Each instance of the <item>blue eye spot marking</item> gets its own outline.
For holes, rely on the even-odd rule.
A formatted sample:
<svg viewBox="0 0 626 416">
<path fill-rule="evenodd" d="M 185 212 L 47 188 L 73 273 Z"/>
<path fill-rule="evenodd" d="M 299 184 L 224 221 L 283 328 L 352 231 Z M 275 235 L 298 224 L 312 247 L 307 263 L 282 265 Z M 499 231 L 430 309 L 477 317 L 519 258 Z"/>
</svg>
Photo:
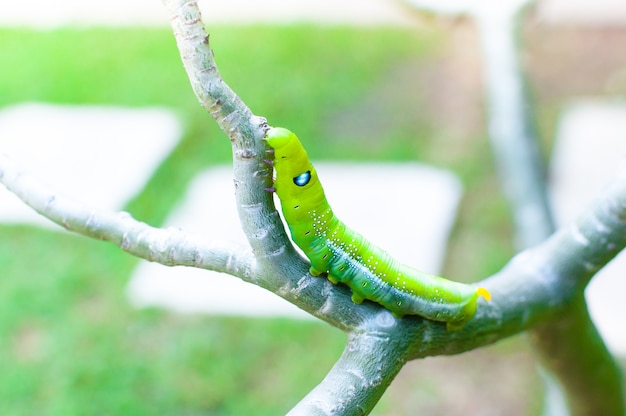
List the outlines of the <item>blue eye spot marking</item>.
<svg viewBox="0 0 626 416">
<path fill-rule="evenodd" d="M 307 171 L 303 173 L 294 178 L 293 179 L 294 184 L 298 186 L 304 186 L 310 182 L 311 176 L 311 171 Z"/>
</svg>

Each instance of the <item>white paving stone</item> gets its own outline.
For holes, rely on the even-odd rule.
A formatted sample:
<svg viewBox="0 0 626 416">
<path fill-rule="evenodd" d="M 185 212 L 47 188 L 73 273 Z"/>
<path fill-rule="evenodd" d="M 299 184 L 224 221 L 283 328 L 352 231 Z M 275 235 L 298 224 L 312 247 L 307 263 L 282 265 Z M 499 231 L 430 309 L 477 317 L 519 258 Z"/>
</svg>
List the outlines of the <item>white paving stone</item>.
<svg viewBox="0 0 626 416">
<path fill-rule="evenodd" d="M 418 164 L 341 164 L 317 163 L 316 166 L 322 178 L 329 201 L 338 217 L 401 260 L 428 272 L 438 273 L 444 256 L 449 231 L 454 221 L 461 190 L 460 182 L 449 172 Z M 129 297 L 135 305 L 164 307 L 186 313 L 208 313 L 234 315 L 310 317 L 291 304 L 264 290 L 229 276 L 197 269 L 180 267 L 170 268 L 144 261 L 134 273 L 128 288 Z M 195 179 L 188 189 L 187 195 L 167 221 L 167 225 L 174 226 L 207 239 L 219 238 L 247 244 L 237 218 L 232 183 L 231 167 L 212 168 Z"/>
<path fill-rule="evenodd" d="M 0 109 L 0 152 L 8 154 L 24 168 L 41 178 L 58 191 L 104 209 L 118 211 L 142 189 L 155 170 L 179 141 L 182 130 L 177 118 L 171 111 L 160 108 L 136 109 L 102 106 L 71 106 L 28 103 Z M 0 185 L 0 222 L 35 224 L 60 230 L 61 228 L 37 214 L 9 191 Z"/>
<path fill-rule="evenodd" d="M 556 215 L 560 224 L 565 224 L 573 220 L 587 208 L 615 174 L 619 165 L 626 160 L 626 104 L 589 101 L 572 105 L 565 113 L 560 123 L 551 166 L 551 191 Z M 610 349 L 619 354 L 626 356 L 626 310 L 624 306 L 624 296 L 626 292 L 626 254 L 622 253 L 598 273 L 587 288 L 586 295 L 592 317 L 607 342 Z"/>
</svg>

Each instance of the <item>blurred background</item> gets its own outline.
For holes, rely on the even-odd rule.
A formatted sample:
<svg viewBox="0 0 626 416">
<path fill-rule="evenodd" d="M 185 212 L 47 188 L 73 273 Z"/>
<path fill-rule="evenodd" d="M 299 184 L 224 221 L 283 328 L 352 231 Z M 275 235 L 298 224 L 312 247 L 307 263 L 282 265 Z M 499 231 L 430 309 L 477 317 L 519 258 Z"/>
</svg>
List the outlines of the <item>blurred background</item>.
<svg viewBox="0 0 626 416">
<path fill-rule="evenodd" d="M 464 189 L 462 197 L 452 198 L 450 228 L 443 231 L 447 244 L 438 272 L 455 280 L 474 281 L 498 271 L 515 252 L 510 212 L 498 183 L 487 136 L 480 40 L 474 21 L 466 16 L 426 13 L 392 0 L 291 2 L 218 1 L 200 2 L 221 75 L 255 113 L 298 132 L 313 160 L 370 163 L 419 162 L 453 174 Z M 89 240 L 16 216 L 0 222 L 0 413 L 10 415 L 134 414 L 139 415 L 283 415 L 323 378 L 343 349 L 345 334 L 323 323 L 284 314 L 256 317 L 211 313 L 185 313 L 155 304 L 139 308 L 129 299 L 128 286 L 141 262 L 109 244 Z M 187 197 L 189 185 L 206 169 L 230 164 L 230 145 L 208 114 L 199 107 L 187 81 L 163 7 L 158 0 L 73 2 L 67 1 L 14 3 L 0 7 L 0 148 L 28 140 L 23 158 L 31 154 L 36 165 L 71 167 L 65 177 L 98 176 L 101 181 L 84 184 L 85 195 L 111 195 L 111 209 L 121 209 L 154 226 L 162 226 Z M 550 165 L 561 133 L 566 119 L 581 123 L 581 110 L 610 108 L 613 118 L 585 130 L 599 148 L 621 156 L 602 140 L 601 127 L 623 128 L 623 99 L 626 94 L 626 5 L 616 0 L 544 0 L 525 12 L 519 35 L 521 55 L 536 118 L 543 160 Z M 522 335 L 461 356 L 432 358 L 408 363 L 374 410 L 375 415 L 433 414 L 538 415 L 544 398 L 532 355 Z M 110 108 L 128 110 L 134 123 L 144 111 L 156 112 L 153 119 L 106 134 L 130 135 L 117 143 L 97 134 L 121 116 Z M 77 131 L 31 130 L 45 120 L 62 118 Z M 83 109 L 103 109 L 106 118 L 84 118 Z M 99 143 L 98 151 L 88 147 L 76 153 L 81 138 Z M 614 343 L 621 364 L 626 364 L 626 351 Z M 396 234 L 415 234 L 401 224 L 393 229 Z M 94 159 L 90 173 L 76 162 Z M 139 168 L 135 160 L 142 157 L 153 161 Z M 79 137 L 75 142 L 57 141 L 72 135 Z M 143 144 L 133 150 L 129 139 Z M 122 164 L 122 155 L 134 156 Z"/>
</svg>

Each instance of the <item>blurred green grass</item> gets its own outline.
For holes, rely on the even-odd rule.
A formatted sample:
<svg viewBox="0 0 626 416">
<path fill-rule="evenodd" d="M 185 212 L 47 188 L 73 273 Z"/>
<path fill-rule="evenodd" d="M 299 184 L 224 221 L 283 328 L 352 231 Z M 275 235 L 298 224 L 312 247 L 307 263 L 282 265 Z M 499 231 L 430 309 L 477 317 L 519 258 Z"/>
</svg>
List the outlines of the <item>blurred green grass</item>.
<svg viewBox="0 0 626 416">
<path fill-rule="evenodd" d="M 136 414 L 278 415 L 283 414 L 323 378 L 341 352 L 346 336 L 322 323 L 272 319 L 256 319 L 178 315 L 158 310 L 135 310 L 126 303 L 124 288 L 138 261 L 111 245 L 32 227 L 2 225 L 0 244 L 0 409 L 1 415 Z M 438 77 L 437 64 L 448 51 L 449 39 L 438 30 L 376 29 L 253 26 L 212 28 L 211 42 L 223 77 L 256 114 L 266 116 L 271 124 L 286 126 L 299 133 L 313 159 L 421 160 L 459 172 L 471 195 L 466 197 L 452 241 L 445 272 L 460 280 L 475 280 L 498 270 L 512 253 L 506 207 L 499 195 L 481 125 L 459 133 L 443 134 L 443 140 L 458 140 L 452 153 L 441 146 L 440 118 L 418 88 Z M 0 106 L 29 101 L 81 104 L 105 104 L 137 107 L 157 105 L 171 107 L 180 115 L 185 127 L 185 137 L 127 209 L 137 218 L 156 226 L 162 223 L 192 177 L 203 168 L 230 161 L 230 145 L 209 116 L 199 107 L 186 79 L 171 31 L 164 29 L 62 29 L 51 31 L 1 29 L 0 44 L 5 65 L 0 65 Z M 383 400 L 379 409 L 400 415 L 398 404 Z M 415 67 L 433 70 L 406 74 L 398 69 Z M 410 103 L 410 116 L 397 116 Z M 401 88 L 386 88 L 391 80 Z"/>
</svg>

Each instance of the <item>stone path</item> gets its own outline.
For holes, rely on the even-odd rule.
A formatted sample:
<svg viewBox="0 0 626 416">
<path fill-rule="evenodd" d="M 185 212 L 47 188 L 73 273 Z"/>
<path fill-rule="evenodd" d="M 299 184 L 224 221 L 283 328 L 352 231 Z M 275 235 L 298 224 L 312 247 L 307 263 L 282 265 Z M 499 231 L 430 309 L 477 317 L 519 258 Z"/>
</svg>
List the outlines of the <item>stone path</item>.
<svg viewBox="0 0 626 416">
<path fill-rule="evenodd" d="M 173 150 L 182 135 L 181 125 L 173 112 L 162 108 L 135 109 L 105 106 L 71 106 L 28 103 L 0 109 L 0 151 L 11 156 L 27 169 L 66 195 L 78 197 L 85 202 L 104 209 L 118 211 L 141 190 L 165 157 Z M 37 214 L 0 185 L 0 222 L 28 223 L 62 230 L 57 225 Z"/>
</svg>

